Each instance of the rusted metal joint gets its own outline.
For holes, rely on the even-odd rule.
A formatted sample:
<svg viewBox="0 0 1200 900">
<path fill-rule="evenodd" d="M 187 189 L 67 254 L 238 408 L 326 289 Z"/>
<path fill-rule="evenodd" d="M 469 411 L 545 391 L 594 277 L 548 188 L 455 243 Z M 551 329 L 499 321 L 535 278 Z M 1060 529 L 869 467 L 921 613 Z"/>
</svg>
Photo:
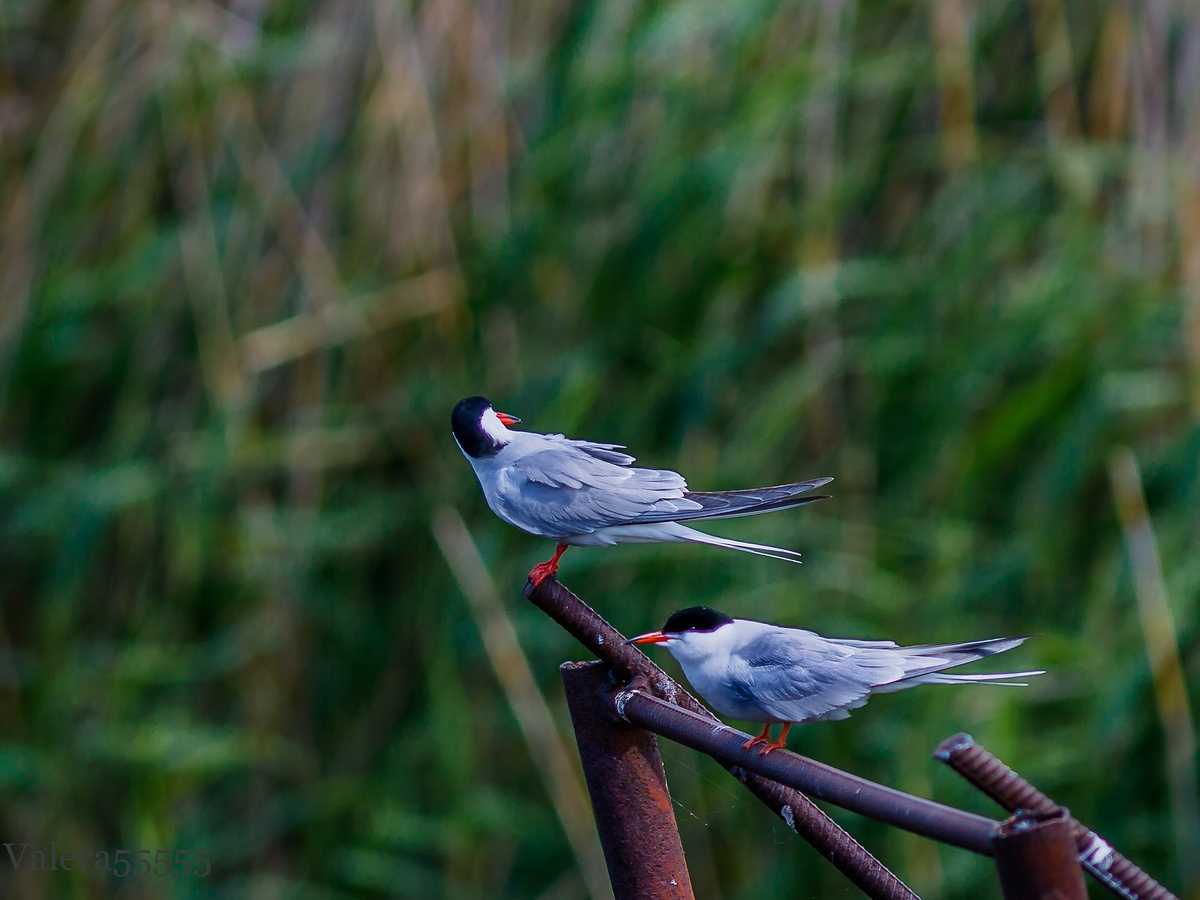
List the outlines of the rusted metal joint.
<svg viewBox="0 0 1200 900">
<path fill-rule="evenodd" d="M 640 693 L 649 693 L 652 687 L 644 674 L 638 673 L 624 682 L 620 679 L 618 671 L 607 666 L 608 682 L 600 697 L 602 707 L 605 715 L 614 725 L 621 727 L 631 727 L 633 723 L 624 715 L 625 705 L 630 696 Z"/>
<path fill-rule="evenodd" d="M 626 705 L 630 699 L 642 691 L 632 686 L 611 692 L 606 705 L 611 716 L 617 721 L 627 724 L 632 724 L 625 714 Z"/>
</svg>

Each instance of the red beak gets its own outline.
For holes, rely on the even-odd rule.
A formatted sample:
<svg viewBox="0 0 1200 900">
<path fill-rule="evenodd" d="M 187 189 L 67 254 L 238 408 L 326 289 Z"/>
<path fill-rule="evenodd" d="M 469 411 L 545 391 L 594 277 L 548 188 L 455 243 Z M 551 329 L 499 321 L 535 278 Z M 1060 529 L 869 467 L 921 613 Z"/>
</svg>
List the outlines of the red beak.
<svg viewBox="0 0 1200 900">
<path fill-rule="evenodd" d="M 630 639 L 625 643 L 636 644 L 651 644 L 664 643 L 668 641 L 669 637 L 660 631 L 653 631 Z"/>
<path fill-rule="evenodd" d="M 499 420 L 506 426 L 510 426 L 521 422 L 520 418 L 504 413 L 497 412 L 496 415 Z"/>
</svg>

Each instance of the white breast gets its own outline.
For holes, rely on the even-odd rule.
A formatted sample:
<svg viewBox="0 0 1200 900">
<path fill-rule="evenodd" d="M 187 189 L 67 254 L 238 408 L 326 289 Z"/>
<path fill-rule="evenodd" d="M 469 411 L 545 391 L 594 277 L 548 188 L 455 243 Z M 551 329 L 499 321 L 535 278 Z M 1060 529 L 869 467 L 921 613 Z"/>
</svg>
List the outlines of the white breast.
<svg viewBox="0 0 1200 900">
<path fill-rule="evenodd" d="M 741 679 L 736 677 L 737 662 L 733 654 L 737 647 L 758 634 L 752 626 L 762 624 L 743 621 L 736 622 L 740 627 L 727 626 L 710 633 L 689 632 L 679 639 L 669 641 L 666 646 L 680 664 L 689 683 L 715 710 L 723 715 L 745 721 L 763 722 L 773 718 L 745 691 L 737 689 Z"/>
</svg>

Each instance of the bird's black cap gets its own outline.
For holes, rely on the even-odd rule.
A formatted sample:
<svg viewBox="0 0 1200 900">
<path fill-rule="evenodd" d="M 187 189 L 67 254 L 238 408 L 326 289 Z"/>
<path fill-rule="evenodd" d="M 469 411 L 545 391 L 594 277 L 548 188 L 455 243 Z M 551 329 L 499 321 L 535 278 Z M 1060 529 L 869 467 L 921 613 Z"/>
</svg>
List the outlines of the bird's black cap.
<svg viewBox="0 0 1200 900">
<path fill-rule="evenodd" d="M 664 634 L 679 634 L 687 631 L 704 632 L 711 632 L 724 625 L 729 624 L 734 621 L 730 616 L 706 606 L 695 606 L 677 611 L 668 618 L 661 629 Z"/>
<path fill-rule="evenodd" d="M 483 413 L 493 405 L 486 397 L 474 396 L 460 400 L 453 409 L 451 419 L 453 433 L 463 452 L 474 459 L 494 454 L 498 448 L 482 428 L 480 423 Z"/>
</svg>

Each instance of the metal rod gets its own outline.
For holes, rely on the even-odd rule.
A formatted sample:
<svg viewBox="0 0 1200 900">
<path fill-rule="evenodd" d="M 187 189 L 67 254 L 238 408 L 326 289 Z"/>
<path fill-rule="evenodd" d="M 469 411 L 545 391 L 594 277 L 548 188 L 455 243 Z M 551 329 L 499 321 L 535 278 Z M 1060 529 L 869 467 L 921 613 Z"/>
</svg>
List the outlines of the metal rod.
<svg viewBox="0 0 1200 900">
<path fill-rule="evenodd" d="M 551 575 L 543 580 L 535 589 L 529 581 L 524 588 L 525 596 L 599 659 L 608 663 L 623 680 L 640 679 L 645 681 L 647 689 L 657 695 L 698 713 L 711 715 L 704 706 L 681 687 L 635 646 L 625 643 L 625 636 Z"/>
<path fill-rule="evenodd" d="M 785 750 L 778 750 L 764 756 L 742 747 L 749 735 L 659 699 L 639 690 L 625 689 L 611 694 L 609 701 L 614 714 L 633 724 L 705 753 L 727 766 L 737 766 L 843 808 L 911 832 L 987 856 L 992 854 L 992 837 L 998 822 L 880 785 Z"/>
<path fill-rule="evenodd" d="M 739 767 L 732 766 L 727 769 L 790 827 L 823 855 L 866 895 L 875 900 L 921 900 L 914 892 L 801 792 L 761 777 L 752 775 Z"/>
<path fill-rule="evenodd" d="M 909 888 L 850 835 L 797 790 L 766 779 L 739 766 L 725 767 L 792 829 L 831 862 L 872 900 L 920 900 Z M 688 710 L 712 722 L 717 721 L 711 712 L 635 647 L 624 643 L 626 638 L 554 577 L 547 577 L 536 588 L 528 581 L 524 590 L 525 596 L 596 656 L 609 664 L 623 681 L 642 687 L 655 696 Z"/>
<path fill-rule="evenodd" d="M 617 726 L 608 714 L 601 695 L 611 686 L 609 667 L 602 662 L 564 663 L 560 669 L 596 824 L 616 900 L 695 900 L 656 738 L 645 730 Z"/>
<path fill-rule="evenodd" d="M 935 752 L 935 758 L 947 764 L 974 786 L 1010 813 L 1022 809 L 1045 815 L 1052 815 L 1062 810 L 1060 806 L 980 745 L 969 734 L 961 733 L 945 739 Z M 1126 900 L 1179 900 L 1176 896 L 1133 863 L 1115 850 L 1100 836 L 1072 817 L 1070 822 L 1083 868 L 1110 891 Z"/>
<path fill-rule="evenodd" d="M 994 854 L 1003 896 L 1007 900 L 1088 900 L 1070 820 L 1062 810 L 1050 817 L 1022 809 L 1000 825 L 993 840 Z"/>
</svg>

